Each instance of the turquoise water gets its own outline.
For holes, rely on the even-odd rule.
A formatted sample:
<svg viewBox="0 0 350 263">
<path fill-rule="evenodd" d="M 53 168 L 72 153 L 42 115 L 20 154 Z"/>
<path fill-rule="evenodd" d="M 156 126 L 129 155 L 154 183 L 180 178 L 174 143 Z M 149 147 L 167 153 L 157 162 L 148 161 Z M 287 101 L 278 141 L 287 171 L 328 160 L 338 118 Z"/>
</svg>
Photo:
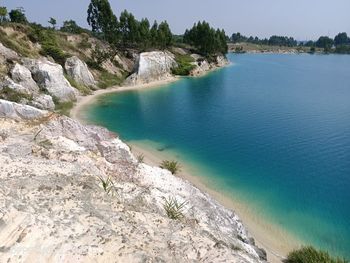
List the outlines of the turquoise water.
<svg viewBox="0 0 350 263">
<path fill-rule="evenodd" d="M 263 215 L 269 220 L 294 234 L 305 242 L 330 251 L 335 254 L 350 258 L 350 56 L 334 55 L 289 55 L 244 54 L 240 55 L 228 55 L 233 65 L 200 78 L 186 78 L 164 87 L 108 95 L 100 98 L 98 102 L 89 108 L 87 114 L 89 120 L 102 125 L 119 133 L 123 139 L 134 141 L 149 140 L 161 146 L 159 150 L 171 149 L 179 154 L 182 160 L 200 165 L 205 172 L 197 175 L 209 178 L 215 189 L 243 200 L 252 206 L 256 213 Z"/>
</svg>

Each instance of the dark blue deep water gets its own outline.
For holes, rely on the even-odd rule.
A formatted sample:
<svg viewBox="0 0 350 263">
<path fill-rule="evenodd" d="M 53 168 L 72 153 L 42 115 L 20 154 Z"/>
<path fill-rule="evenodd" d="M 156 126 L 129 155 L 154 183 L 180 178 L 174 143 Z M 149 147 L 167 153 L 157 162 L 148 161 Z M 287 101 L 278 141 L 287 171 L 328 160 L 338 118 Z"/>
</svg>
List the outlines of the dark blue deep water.
<svg viewBox="0 0 350 263">
<path fill-rule="evenodd" d="M 88 119 L 117 132 L 126 140 L 149 140 L 177 152 L 183 159 L 203 167 L 208 172 L 196 175 L 210 178 L 213 187 L 228 195 L 238 196 L 271 221 L 294 234 L 305 242 L 330 251 L 335 254 L 350 258 L 350 56 L 334 55 L 285 55 L 245 54 L 228 56 L 234 65 L 209 74 L 201 78 L 186 78 L 165 87 L 105 95 L 87 110 Z"/>
</svg>

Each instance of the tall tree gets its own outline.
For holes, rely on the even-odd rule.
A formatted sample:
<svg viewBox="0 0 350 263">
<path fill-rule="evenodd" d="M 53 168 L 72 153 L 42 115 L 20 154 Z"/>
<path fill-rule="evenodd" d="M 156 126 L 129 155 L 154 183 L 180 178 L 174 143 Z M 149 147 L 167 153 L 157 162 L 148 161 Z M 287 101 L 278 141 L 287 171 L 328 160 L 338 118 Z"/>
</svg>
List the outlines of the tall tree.
<svg viewBox="0 0 350 263">
<path fill-rule="evenodd" d="M 48 23 L 51 24 L 53 29 L 55 29 L 57 22 L 57 20 L 55 18 L 51 17 L 50 16 L 50 21 L 49 19 Z"/>
<path fill-rule="evenodd" d="M 9 15 L 11 22 L 25 24 L 29 23 L 25 15 L 25 12 L 23 8 L 18 8 L 10 11 Z"/>
<path fill-rule="evenodd" d="M 60 30 L 64 32 L 75 34 L 79 34 L 85 31 L 84 30 L 84 29 L 78 26 L 76 22 L 73 20 L 63 21 L 63 25 Z"/>
<path fill-rule="evenodd" d="M 316 46 L 320 48 L 324 48 L 327 51 L 329 51 L 333 45 L 334 44 L 334 40 L 330 38 L 327 36 L 321 36 L 316 42 Z"/>
<path fill-rule="evenodd" d="M 88 15 L 87 20 L 88 24 L 92 27 L 93 32 L 101 35 L 106 40 L 111 43 L 116 43 L 118 37 L 117 30 L 118 22 L 116 17 L 113 12 L 108 0 L 91 0 L 88 9 Z"/>
<path fill-rule="evenodd" d="M 0 23 L 7 21 L 7 13 L 8 15 L 7 9 L 6 7 L 0 7 Z"/>
<path fill-rule="evenodd" d="M 165 49 L 167 47 L 171 45 L 172 41 L 172 33 L 168 24 L 165 20 L 164 22 L 161 22 L 158 27 L 158 34 L 157 32 L 158 38 L 158 44 L 161 49 Z"/>
<path fill-rule="evenodd" d="M 350 44 L 350 40 L 346 32 L 342 32 L 344 33 L 339 33 L 339 34 L 335 36 L 334 40 L 334 44 L 337 46 L 341 45 L 345 45 Z"/>
</svg>

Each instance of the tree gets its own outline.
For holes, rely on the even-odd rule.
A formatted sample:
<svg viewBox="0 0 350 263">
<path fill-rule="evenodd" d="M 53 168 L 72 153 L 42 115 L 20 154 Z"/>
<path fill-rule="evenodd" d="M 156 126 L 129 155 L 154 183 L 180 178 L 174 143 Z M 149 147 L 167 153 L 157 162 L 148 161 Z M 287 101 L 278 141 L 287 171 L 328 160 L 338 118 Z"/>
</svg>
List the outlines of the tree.
<svg viewBox="0 0 350 263">
<path fill-rule="evenodd" d="M 346 32 L 342 32 L 344 33 L 339 33 L 339 34 L 335 36 L 334 40 L 334 44 L 337 46 L 350 44 L 350 39 L 348 37 Z"/>
<path fill-rule="evenodd" d="M 63 21 L 63 25 L 60 29 L 61 31 L 74 34 L 79 34 L 84 32 L 84 29 L 78 26 L 74 20 Z"/>
<path fill-rule="evenodd" d="M 51 24 L 53 29 L 55 29 L 57 22 L 57 20 L 55 18 L 51 17 L 50 16 L 50 21 L 49 19 L 48 23 Z"/>
<path fill-rule="evenodd" d="M 334 43 L 333 39 L 332 39 L 327 36 L 321 36 L 316 42 L 316 46 L 320 48 L 324 48 L 326 50 L 324 51 L 329 51 L 333 45 Z"/>
<path fill-rule="evenodd" d="M 8 15 L 7 8 L 5 7 L 0 7 L 0 23 L 6 22 L 7 20 L 7 13 Z"/>
<path fill-rule="evenodd" d="M 222 30 L 211 28 L 207 22 L 203 21 L 204 22 L 199 22 L 193 26 L 191 30 L 186 30 L 184 36 L 184 42 L 195 47 L 198 51 L 200 53 L 205 56 L 209 56 L 221 53 L 223 54 L 227 53 L 227 37 L 224 31 Z"/>
<path fill-rule="evenodd" d="M 25 24 L 29 23 L 25 15 L 25 12 L 23 8 L 18 8 L 10 11 L 9 15 L 11 22 Z"/>
<path fill-rule="evenodd" d="M 106 40 L 111 43 L 116 43 L 118 35 L 117 34 L 117 29 L 118 23 L 117 19 L 112 10 L 108 0 L 91 0 L 88 9 L 88 15 L 87 20 L 88 24 L 92 27 L 92 31 L 102 36 L 102 38 Z"/>
<path fill-rule="evenodd" d="M 161 49 L 165 49 L 167 47 L 171 45 L 172 41 L 172 33 L 168 24 L 165 20 L 164 22 L 160 23 L 158 27 L 158 34 L 157 32 L 158 38 L 158 44 Z"/>
</svg>

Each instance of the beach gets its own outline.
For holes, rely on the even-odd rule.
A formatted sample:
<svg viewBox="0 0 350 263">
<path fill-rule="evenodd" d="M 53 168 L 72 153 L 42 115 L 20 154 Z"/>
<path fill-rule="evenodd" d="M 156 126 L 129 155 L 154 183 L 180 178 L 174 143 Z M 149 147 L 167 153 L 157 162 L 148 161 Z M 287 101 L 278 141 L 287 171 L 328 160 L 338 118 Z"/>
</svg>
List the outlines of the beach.
<svg viewBox="0 0 350 263">
<path fill-rule="evenodd" d="M 181 170 L 176 176 L 188 181 L 202 191 L 208 194 L 224 206 L 235 211 L 241 219 L 244 225 L 255 240 L 256 244 L 266 250 L 269 262 L 282 262 L 282 259 L 292 250 L 299 247 L 302 242 L 293 237 L 288 233 L 280 228 L 264 220 L 254 213 L 248 204 L 238 201 L 226 196 L 222 193 L 209 187 L 210 183 L 205 181 L 197 176 L 195 176 L 196 172 L 195 168 L 191 167 L 191 164 L 181 163 Z M 165 80 L 152 82 L 146 84 L 131 86 L 113 87 L 108 89 L 95 91 L 93 94 L 80 97 L 71 111 L 71 117 L 85 123 L 88 121 L 84 116 L 84 108 L 95 102 L 98 97 L 104 94 L 110 93 L 121 92 L 131 90 L 140 90 L 148 88 L 153 88 L 168 84 L 180 78 L 173 77 Z M 158 150 L 146 143 L 132 141 L 127 143 L 131 145 L 132 153 L 136 156 L 142 155 L 146 164 L 153 166 L 159 166 L 162 160 L 176 159 L 175 155 L 166 151 L 162 151 Z"/>
</svg>

